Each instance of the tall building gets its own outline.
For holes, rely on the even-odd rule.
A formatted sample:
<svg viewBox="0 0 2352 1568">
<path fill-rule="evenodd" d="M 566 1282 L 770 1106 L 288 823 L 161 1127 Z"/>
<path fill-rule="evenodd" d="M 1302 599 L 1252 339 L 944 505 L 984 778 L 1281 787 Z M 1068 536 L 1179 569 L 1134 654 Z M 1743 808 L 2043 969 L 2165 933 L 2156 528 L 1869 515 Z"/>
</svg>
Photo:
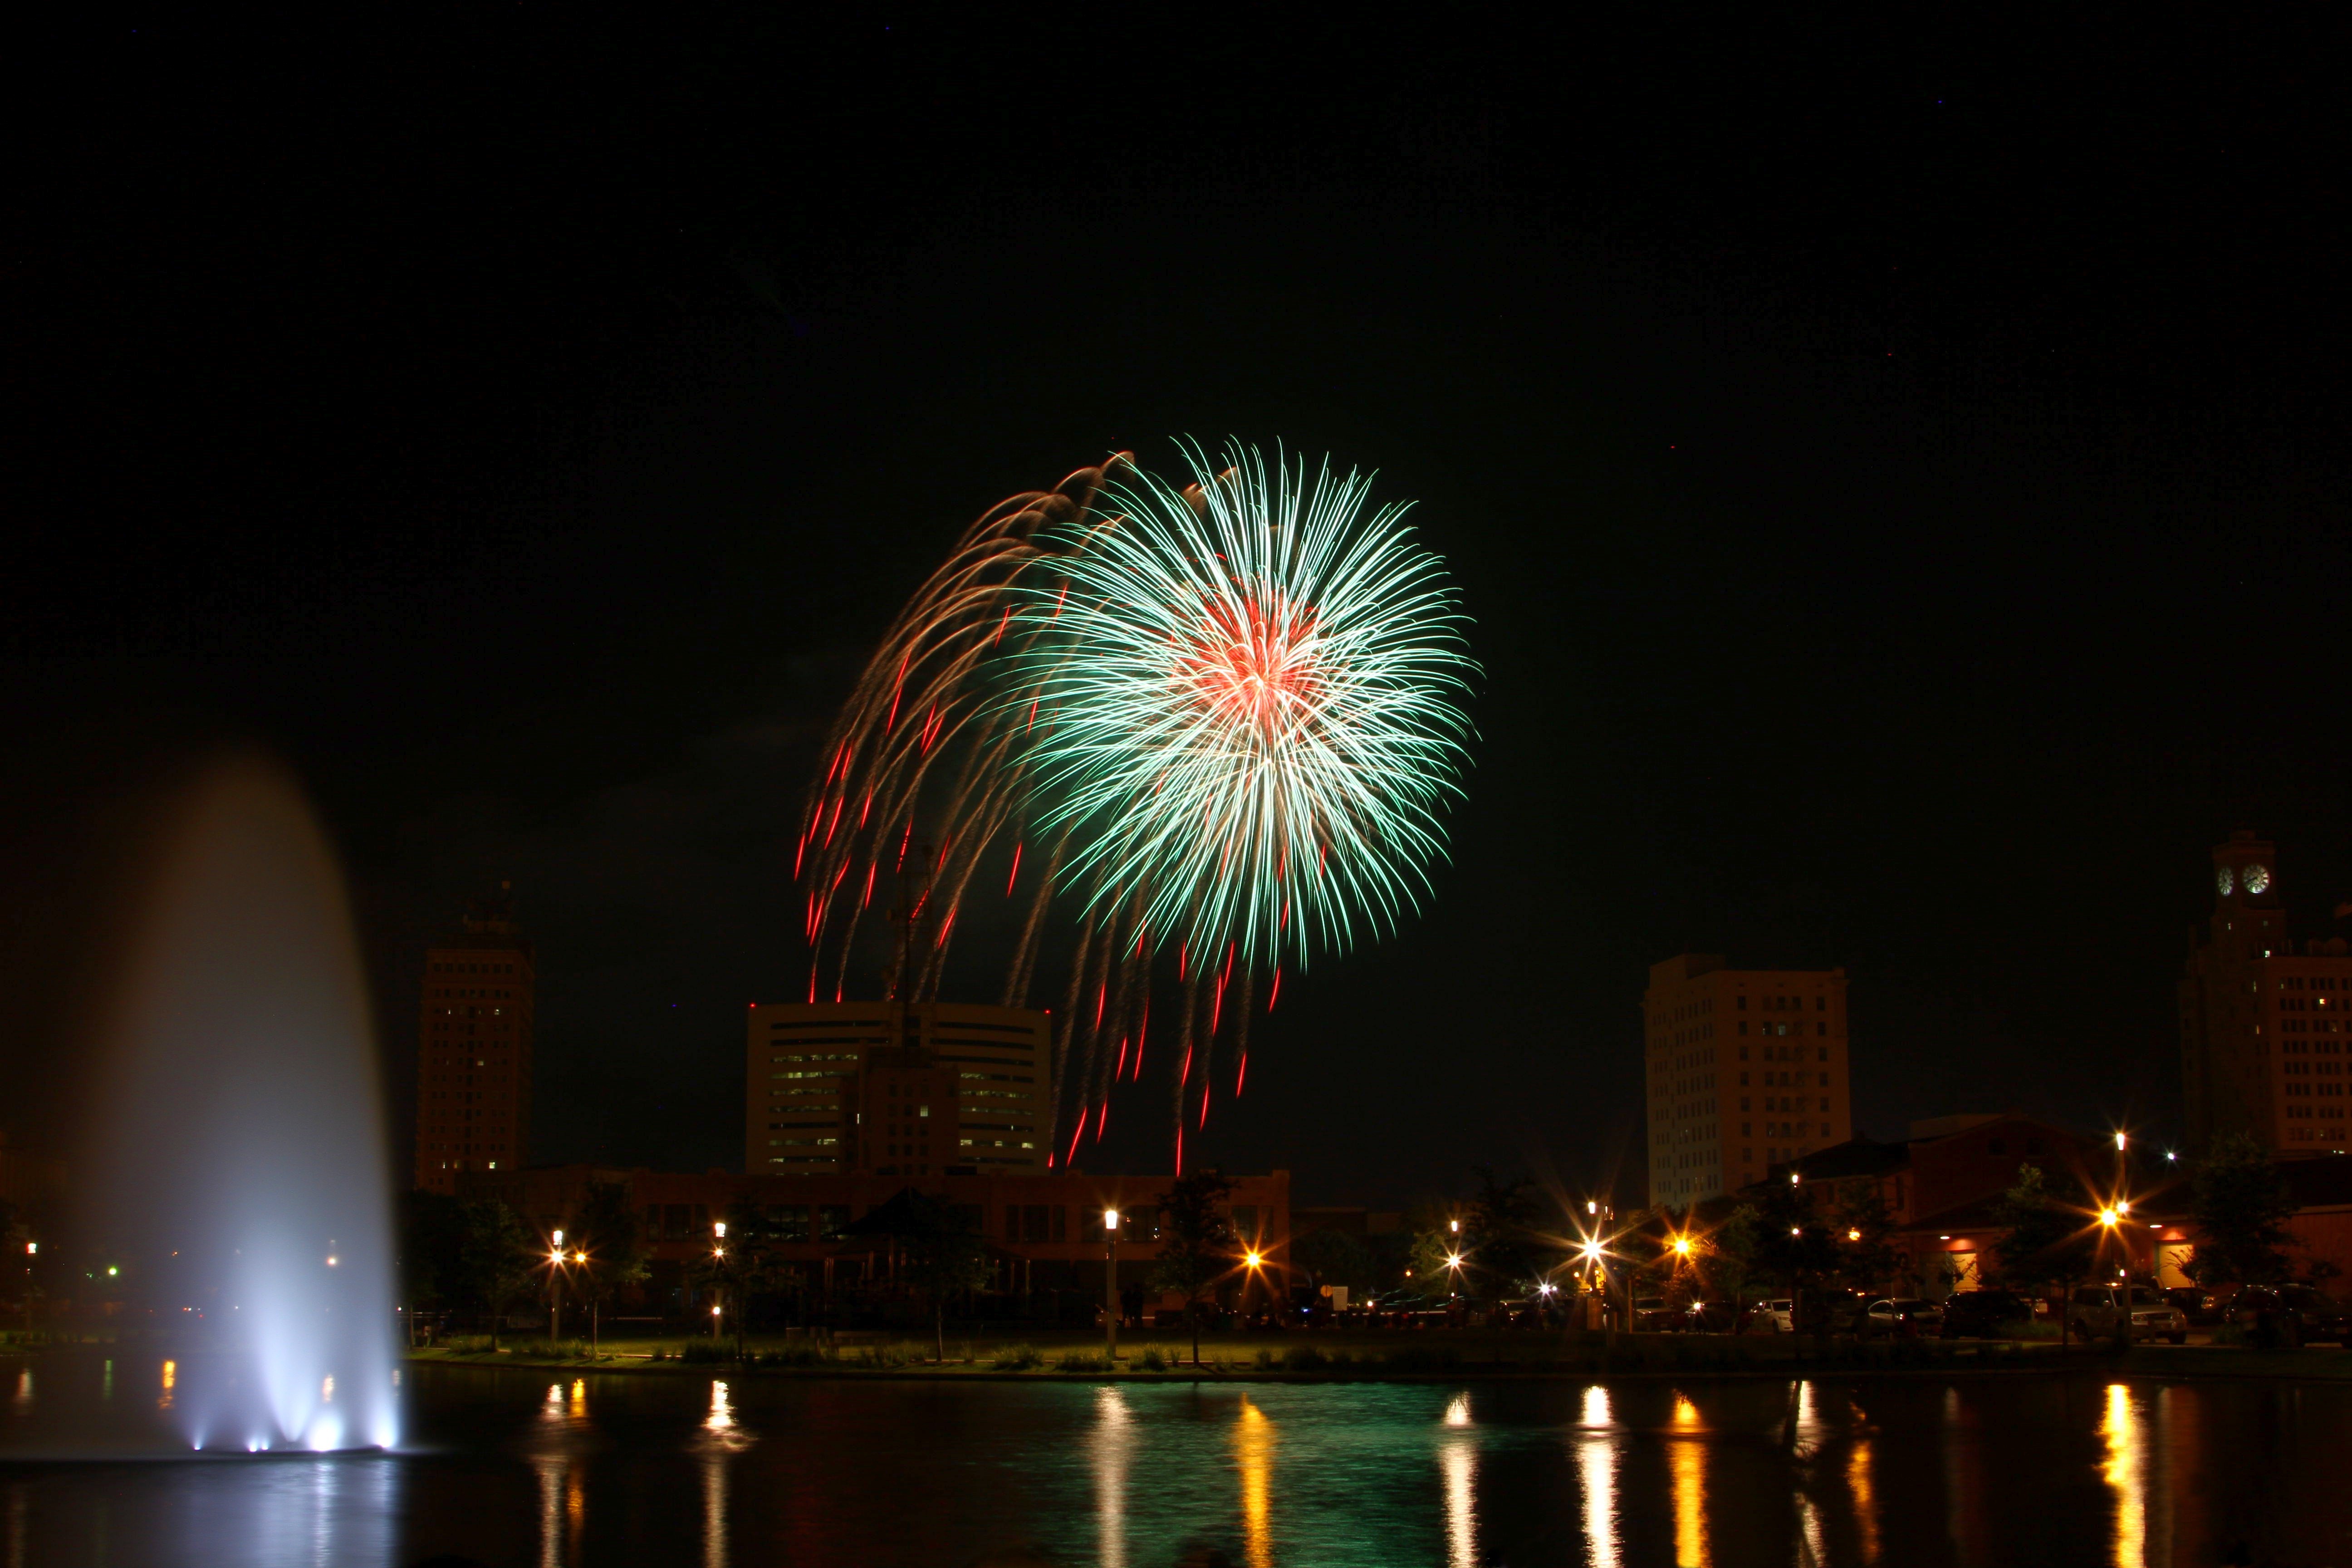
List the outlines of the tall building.
<svg viewBox="0 0 2352 1568">
<path fill-rule="evenodd" d="M 532 947 L 514 924 L 509 884 L 502 884 L 497 897 L 470 900 L 459 931 L 427 952 L 422 987 L 415 1184 L 421 1190 L 452 1193 L 459 1172 L 516 1168 L 527 1156 L 531 1093 L 535 977 Z"/>
<path fill-rule="evenodd" d="M 2215 905 L 2205 931 L 2192 931 L 2188 963 L 2179 989 L 2185 1110 L 2192 1148 L 2221 1133 L 2249 1131 L 2283 1156 L 2341 1152 L 2352 1147 L 2352 1041 L 2345 1015 L 2352 1006 L 2352 951 L 2340 934 L 2291 935 L 2273 845 L 2242 830 L 2211 852 Z"/>
<path fill-rule="evenodd" d="M 1050 1018 L 1045 1012 L 973 1005 L 878 1002 L 753 1005 L 748 1013 L 746 1173 L 937 1175 L 1045 1173 L 1054 1110 Z"/>
<path fill-rule="evenodd" d="M 1770 1166 L 1851 1137 L 1844 971 L 1734 971 L 1720 955 L 1684 954 L 1652 966 L 1644 999 L 1647 1126 L 1651 1205 L 1681 1207 L 1759 1180 Z"/>
</svg>

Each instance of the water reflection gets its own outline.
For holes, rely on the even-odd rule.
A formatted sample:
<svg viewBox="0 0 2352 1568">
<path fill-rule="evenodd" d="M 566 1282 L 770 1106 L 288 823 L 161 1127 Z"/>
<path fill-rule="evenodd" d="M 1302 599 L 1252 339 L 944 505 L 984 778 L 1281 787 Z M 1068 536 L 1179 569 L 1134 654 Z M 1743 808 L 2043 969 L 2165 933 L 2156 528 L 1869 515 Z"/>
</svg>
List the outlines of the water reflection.
<svg viewBox="0 0 2352 1568">
<path fill-rule="evenodd" d="M 1619 1568 L 1617 1478 L 1617 1447 L 1609 1390 L 1596 1384 L 1584 1391 L 1581 1410 L 1584 1431 L 1579 1445 L 1578 1465 L 1583 1501 L 1583 1529 L 1590 1568 Z"/>
<path fill-rule="evenodd" d="M 702 1503 L 703 1568 L 727 1568 L 730 1561 L 730 1493 L 733 1457 L 751 1445 L 751 1435 L 738 1422 L 732 1389 L 727 1380 L 714 1380 L 699 1438 Z"/>
<path fill-rule="evenodd" d="M 1873 1479 L 1873 1449 L 1869 1438 L 1857 1436 L 1847 1461 L 1847 1483 L 1853 1498 L 1860 1563 L 1867 1564 L 1879 1561 L 1880 1544 L 1877 1504 Z"/>
<path fill-rule="evenodd" d="M 1000 1560 L 1147 1568 L 1223 1562 L 1235 1568 L 1575 1563 L 1590 1568 L 2077 1564 L 2339 1561 L 2325 1510 L 2282 1500 L 2326 1497 L 2332 1457 L 2352 1446 L 2352 1389 L 2122 1384 L 2103 1374 L 2041 1379 L 1685 1383 L 1308 1386 L 841 1384 L 739 1377 L 596 1378 L 427 1367 L 408 1373 L 419 1447 L 398 1458 L 59 1467 L 31 1473 L 0 1464 L 0 1568 L 105 1562 L 123 1567 L 223 1560 L 315 1568 L 376 1568 L 442 1555 L 541 1568 L 657 1562 L 753 1568 L 785 1563 L 859 1563 L 880 1568 Z M 45 1361 L 33 1422 L 95 1421 L 101 1364 Z M 160 1430 L 161 1354 L 125 1362 L 108 1420 Z M 181 1354 L 172 1378 L 182 1415 L 208 1384 L 205 1358 Z M 919 1534 L 904 1489 L 874 1486 L 876 1473 L 925 1477 Z M 21 1430 L 0 1396 L 0 1454 Z M 1964 1533 L 1978 1509 L 1992 1510 L 1975 1552 Z M 0 1364 L 0 1392 L 20 1383 L 12 1363 Z M 360 1395 L 342 1377 L 335 1405 Z"/>
<path fill-rule="evenodd" d="M 158 1403 L 158 1410 L 167 1412 L 173 1407 L 177 1369 L 177 1363 L 173 1360 L 166 1360 L 162 1363 L 161 1381 L 162 1391 Z"/>
<path fill-rule="evenodd" d="M 1696 1405 L 1679 1392 L 1675 1396 L 1669 1460 L 1672 1484 L 1676 1568 L 1707 1568 L 1710 1563 L 1706 1518 L 1706 1457 L 1704 1426 Z"/>
<path fill-rule="evenodd" d="M 1241 1480 L 1244 1559 L 1251 1568 L 1271 1568 L 1274 1559 L 1270 1517 L 1272 1457 L 1276 1436 L 1274 1426 L 1253 1401 L 1243 1399 L 1234 1437 Z"/>
<path fill-rule="evenodd" d="M 1471 1424 L 1469 1394 L 1465 1392 L 1454 1396 L 1444 1416 L 1450 1432 L 1441 1446 L 1440 1458 L 1444 1483 L 1449 1568 L 1475 1568 L 1477 1563 L 1475 1493 L 1478 1439 L 1465 1430 Z"/>
<path fill-rule="evenodd" d="M 1105 1568 L 1124 1568 L 1126 1557 L 1125 1491 L 1133 1440 L 1130 1415 L 1123 1390 L 1107 1384 L 1097 1391 L 1091 1446 L 1098 1535 L 1098 1559 Z"/>
</svg>

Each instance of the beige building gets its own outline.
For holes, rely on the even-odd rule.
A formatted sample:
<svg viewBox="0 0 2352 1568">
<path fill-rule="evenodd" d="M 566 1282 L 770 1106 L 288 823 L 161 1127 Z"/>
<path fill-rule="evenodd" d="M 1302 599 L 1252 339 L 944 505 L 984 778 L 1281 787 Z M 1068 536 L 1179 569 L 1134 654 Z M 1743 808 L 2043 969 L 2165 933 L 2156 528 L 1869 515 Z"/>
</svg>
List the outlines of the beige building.
<svg viewBox="0 0 2352 1568">
<path fill-rule="evenodd" d="M 1644 1002 L 1647 1137 L 1651 1205 L 1680 1208 L 1759 1180 L 1769 1167 L 1851 1138 L 1844 971 L 1730 971 L 1720 955 L 1684 954 L 1653 966 Z"/>
<path fill-rule="evenodd" d="M 509 889 L 504 885 L 496 898 L 470 900 L 460 931 L 427 951 L 422 986 L 415 1184 L 421 1190 L 451 1194 L 462 1171 L 515 1170 L 527 1157 L 531 1097 L 535 973 L 532 946 L 514 924 Z"/>
<path fill-rule="evenodd" d="M 2352 952 L 2342 936 L 2290 937 L 2273 845 L 2241 831 L 2212 850 L 2214 910 L 2204 933 L 2192 933 L 2191 951 L 2179 989 L 2185 1105 L 2192 1149 L 2221 1132 L 2250 1131 L 2283 1156 L 2339 1153 L 2352 1148 Z"/>
<path fill-rule="evenodd" d="M 1046 1170 L 1053 1104 L 1050 1018 L 1045 1012 L 973 1005 L 866 1003 L 755 1005 L 748 1011 L 746 1173 L 751 1174 L 872 1174 L 901 1176 L 1043 1173 Z"/>
</svg>

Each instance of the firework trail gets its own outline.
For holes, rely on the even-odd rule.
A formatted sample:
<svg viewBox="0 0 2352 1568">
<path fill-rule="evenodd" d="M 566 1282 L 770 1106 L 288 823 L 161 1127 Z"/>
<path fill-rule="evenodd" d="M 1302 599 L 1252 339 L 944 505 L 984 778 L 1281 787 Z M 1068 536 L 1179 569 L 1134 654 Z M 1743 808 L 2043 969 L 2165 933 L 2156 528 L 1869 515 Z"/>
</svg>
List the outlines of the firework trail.
<svg viewBox="0 0 2352 1568">
<path fill-rule="evenodd" d="M 1180 487 L 1135 468 L 1126 455 L 991 510 L 899 616 L 843 710 L 804 815 L 795 869 L 806 892 L 812 999 L 843 993 L 852 944 L 878 875 L 896 876 L 919 833 L 937 847 L 893 995 L 935 996 L 956 918 L 968 900 L 1036 877 L 1003 991 L 1009 1005 L 1026 1002 L 1056 895 L 1070 891 L 1084 916 L 1054 1037 L 1054 1087 L 1076 1098 L 1068 1123 L 1055 1106 L 1048 1145 L 1065 1163 L 1105 1127 L 1111 1088 L 1140 1074 L 1158 955 L 1172 949 L 1181 996 L 1170 1066 L 1179 1170 L 1190 1084 L 1199 1081 L 1197 1128 L 1208 1117 L 1219 1036 L 1232 1031 L 1235 1094 L 1245 1088 L 1249 1023 L 1266 973 L 1278 997 L 1282 968 L 1389 931 L 1425 896 L 1466 754 L 1469 659 L 1458 605 L 1437 557 L 1413 542 L 1397 504 L 1367 514 L 1370 478 L 1230 446 L 1221 467 L 1186 443 L 1192 482 Z"/>
</svg>

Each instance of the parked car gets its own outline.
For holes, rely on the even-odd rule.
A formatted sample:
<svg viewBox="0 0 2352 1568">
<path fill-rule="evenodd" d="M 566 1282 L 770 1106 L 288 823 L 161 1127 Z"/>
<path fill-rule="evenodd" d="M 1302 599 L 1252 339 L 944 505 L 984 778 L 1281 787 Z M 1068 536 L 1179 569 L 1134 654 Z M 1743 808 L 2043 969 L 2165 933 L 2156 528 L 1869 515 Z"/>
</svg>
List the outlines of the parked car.
<svg viewBox="0 0 2352 1568">
<path fill-rule="evenodd" d="M 2231 1300 L 2224 1320 L 2233 1326 L 2259 1330 L 2267 1321 L 2290 1345 L 2315 1339 L 2333 1339 L 2352 1349 L 2352 1310 L 2307 1284 L 2289 1284 L 2276 1287 L 2245 1287 Z"/>
<path fill-rule="evenodd" d="M 1790 1299 L 1770 1299 L 1758 1303 L 1748 1311 L 1748 1327 L 1750 1331 L 1764 1332 L 1791 1332 L 1794 1327 L 1794 1301 Z"/>
<path fill-rule="evenodd" d="M 1674 1310 L 1664 1297 L 1652 1296 L 1637 1298 L 1633 1306 L 1633 1328 L 1638 1331 L 1673 1331 L 1683 1327 L 1683 1314 Z"/>
<path fill-rule="evenodd" d="M 1808 1309 L 1807 1327 L 1834 1333 L 1863 1333 L 1862 1319 L 1874 1300 L 1858 1291 L 1834 1290 L 1824 1294 L 1817 1309 Z"/>
<path fill-rule="evenodd" d="M 2083 1340 L 2114 1337 L 2126 1320 L 2132 1335 L 2145 1337 L 2160 1335 L 2175 1344 L 2186 1343 L 2188 1317 L 2158 1290 L 2142 1286 L 2103 1285 L 2088 1287 L 2075 1295 L 2069 1306 L 2068 1332 Z"/>
<path fill-rule="evenodd" d="M 1945 1313 L 1939 1304 L 1921 1299 L 1884 1299 L 1871 1302 L 1856 1321 L 1854 1331 L 1859 1338 L 1917 1337 L 1940 1333 Z"/>
<path fill-rule="evenodd" d="M 1739 1315 L 1730 1303 L 1718 1300 L 1693 1301 L 1685 1310 L 1684 1328 L 1691 1332 L 1728 1333 L 1734 1331 Z"/>
<path fill-rule="evenodd" d="M 2191 1326 L 2211 1326 L 2223 1321 L 2223 1306 L 2215 1295 L 2197 1286 L 2167 1289 L 2161 1293 L 2177 1308 L 2181 1310 Z"/>
<path fill-rule="evenodd" d="M 1954 1294 L 1944 1302 L 1944 1318 L 1939 1331 L 1942 1338 L 1992 1337 L 2010 1325 L 2030 1321 L 2034 1315 L 2032 1303 L 2006 1289 L 1983 1289 Z"/>
</svg>

